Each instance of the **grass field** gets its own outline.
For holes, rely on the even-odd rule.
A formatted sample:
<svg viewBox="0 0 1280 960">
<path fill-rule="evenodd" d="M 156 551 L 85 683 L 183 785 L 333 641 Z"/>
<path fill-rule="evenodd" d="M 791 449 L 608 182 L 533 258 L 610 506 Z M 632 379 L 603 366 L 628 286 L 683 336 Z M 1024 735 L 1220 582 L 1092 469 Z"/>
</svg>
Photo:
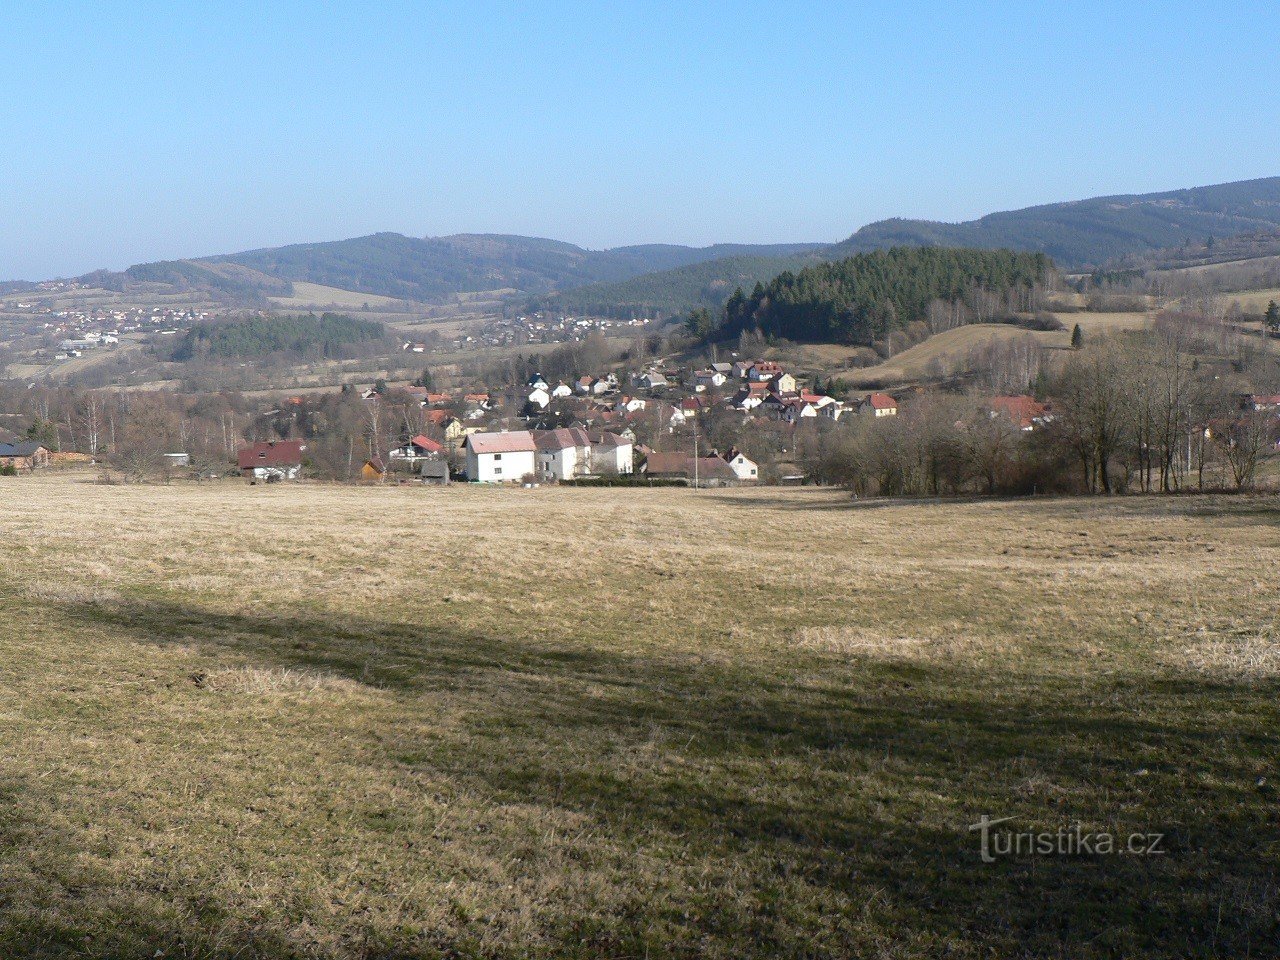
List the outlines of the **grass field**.
<svg viewBox="0 0 1280 960">
<path fill-rule="evenodd" d="M 293 281 L 293 297 L 271 297 L 272 304 L 281 309 L 360 309 L 366 305 L 371 308 L 388 307 L 407 307 L 406 301 L 390 297 L 370 294 L 301 281 Z"/>
<path fill-rule="evenodd" d="M 997 341 L 1015 341 L 1030 337 L 1046 348 L 1068 349 L 1070 345 L 1071 328 L 1078 323 L 1086 336 L 1103 334 L 1118 330 L 1142 328 L 1150 323 L 1150 315 L 1143 313 L 1080 313 L 1060 314 L 1060 319 L 1067 328 L 1063 331 L 1034 331 L 1006 324 L 970 324 L 934 335 L 880 364 L 859 369 L 848 376 L 855 384 L 871 383 L 887 385 L 914 381 L 933 376 L 935 371 L 945 375 L 962 371 L 966 360 L 973 351 Z"/>
<path fill-rule="evenodd" d="M 1135 957 L 1275 955 L 1280 911 L 1280 831 L 1276 823 L 1280 510 L 1275 498 L 1154 498 L 918 504 L 858 503 L 828 490 L 532 490 L 210 486 L 100 487 L 78 477 L 0 478 L 0 957 Z M 1162 856 L 1009 856 L 984 864 L 969 823 L 1009 815 L 1021 829 L 1163 832 Z"/>
</svg>

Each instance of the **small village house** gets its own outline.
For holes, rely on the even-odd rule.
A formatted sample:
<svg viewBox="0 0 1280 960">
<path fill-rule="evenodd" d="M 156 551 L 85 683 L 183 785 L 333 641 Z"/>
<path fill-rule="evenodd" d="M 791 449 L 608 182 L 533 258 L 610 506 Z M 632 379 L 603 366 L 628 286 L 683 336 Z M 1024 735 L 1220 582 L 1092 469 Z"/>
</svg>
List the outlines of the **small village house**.
<svg viewBox="0 0 1280 960">
<path fill-rule="evenodd" d="M 300 475 L 307 446 L 305 442 L 296 440 L 259 441 L 242 448 L 238 453 L 238 468 L 242 475 L 255 479 L 272 480 L 295 479 Z"/>
<path fill-rule="evenodd" d="M 530 431 L 510 431 L 497 433 L 483 432 L 468 434 L 464 442 L 467 478 L 473 482 L 487 483 L 520 482 L 524 477 L 536 475 L 536 460 L 537 446 Z"/>
<path fill-rule="evenodd" d="M 872 415 L 878 417 L 895 416 L 898 411 L 897 401 L 890 395 L 880 392 L 873 392 L 863 399 L 858 405 L 859 413 Z"/>
</svg>

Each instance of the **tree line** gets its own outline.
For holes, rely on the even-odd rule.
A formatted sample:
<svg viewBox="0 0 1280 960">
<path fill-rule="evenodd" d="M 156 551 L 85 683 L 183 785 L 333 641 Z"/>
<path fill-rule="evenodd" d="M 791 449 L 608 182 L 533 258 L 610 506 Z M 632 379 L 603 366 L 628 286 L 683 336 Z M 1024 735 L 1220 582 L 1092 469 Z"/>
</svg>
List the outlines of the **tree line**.
<svg viewBox="0 0 1280 960">
<path fill-rule="evenodd" d="M 994 250 L 900 247 L 781 273 L 767 284 L 757 283 L 751 294 L 736 289 L 717 320 L 707 312 L 695 312 L 688 325 L 689 332 L 702 340 L 732 338 L 747 330 L 800 342 L 827 342 L 868 346 L 911 324 L 928 321 L 932 305 L 966 303 L 978 321 L 993 319 L 1010 294 L 1015 294 L 1011 309 L 1032 310 L 1032 294 L 1054 268 L 1044 254 Z"/>
</svg>

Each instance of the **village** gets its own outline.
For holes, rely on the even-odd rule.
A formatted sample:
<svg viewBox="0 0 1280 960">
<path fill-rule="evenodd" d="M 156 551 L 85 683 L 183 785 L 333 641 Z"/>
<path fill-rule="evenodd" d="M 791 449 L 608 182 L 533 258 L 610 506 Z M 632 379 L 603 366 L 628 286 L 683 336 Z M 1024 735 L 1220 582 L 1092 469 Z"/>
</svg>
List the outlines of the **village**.
<svg viewBox="0 0 1280 960">
<path fill-rule="evenodd" d="M 769 434 L 784 452 L 798 443 L 797 433 L 853 417 L 880 420 L 898 415 L 899 401 L 887 392 L 872 392 L 853 402 L 830 396 L 816 383 L 804 384 L 778 361 L 758 359 L 714 363 L 681 371 L 657 364 L 628 375 L 611 372 L 552 382 L 535 372 L 521 389 L 502 393 L 472 390 L 439 391 L 418 385 L 343 387 L 339 396 L 357 395 L 367 421 L 363 454 L 348 465 L 348 478 L 367 483 L 418 483 L 434 485 L 460 481 L 484 484 L 640 483 L 706 487 L 805 482 L 808 478 L 794 462 L 771 472 L 742 448 L 755 436 Z M 206 479 L 234 473 L 256 484 L 314 478 L 316 406 L 324 400 L 298 394 L 258 416 L 246 434 L 259 436 L 234 448 L 234 465 L 195 464 L 189 450 L 157 450 L 153 456 L 166 480 L 194 470 Z M 93 463 L 98 449 L 78 453 L 33 437 L 0 444 L 0 471 L 17 475 L 48 467 Z M 1026 395 L 990 398 L 989 415 L 1006 419 L 1017 430 L 1030 431 L 1052 420 L 1050 407 Z M 716 445 L 711 423 L 729 423 L 748 442 Z"/>
</svg>

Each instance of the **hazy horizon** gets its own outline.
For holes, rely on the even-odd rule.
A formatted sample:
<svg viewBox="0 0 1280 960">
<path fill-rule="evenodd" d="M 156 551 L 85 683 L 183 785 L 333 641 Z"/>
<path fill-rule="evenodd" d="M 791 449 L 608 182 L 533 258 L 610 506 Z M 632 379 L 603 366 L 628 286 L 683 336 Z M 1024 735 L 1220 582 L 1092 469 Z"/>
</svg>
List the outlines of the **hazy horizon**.
<svg viewBox="0 0 1280 960">
<path fill-rule="evenodd" d="M 849 10 L 831 4 L 658 4 L 618 11 L 571 4 L 330 5 L 320 14 L 289 0 L 262 11 L 249 3 L 192 4 L 178 11 L 153 3 L 16 7 L 0 49 L 11 107 L 0 120 L 11 161 L 0 187 L 0 279 L 39 280 L 156 260 L 197 257 L 391 231 L 413 236 L 490 233 L 545 237 L 596 249 L 643 244 L 836 242 L 887 216 L 959 221 L 1002 210 L 1110 194 L 1147 193 L 1277 174 L 1279 91 L 1264 81 L 1280 10 L 1247 3 L 1225 12 L 1169 1 L 1126 12 L 1101 3 L 1061 4 L 1028 13 L 1007 2 L 964 11 L 939 2 Z M 1160 45 L 1140 42 L 1158 29 Z"/>
</svg>

